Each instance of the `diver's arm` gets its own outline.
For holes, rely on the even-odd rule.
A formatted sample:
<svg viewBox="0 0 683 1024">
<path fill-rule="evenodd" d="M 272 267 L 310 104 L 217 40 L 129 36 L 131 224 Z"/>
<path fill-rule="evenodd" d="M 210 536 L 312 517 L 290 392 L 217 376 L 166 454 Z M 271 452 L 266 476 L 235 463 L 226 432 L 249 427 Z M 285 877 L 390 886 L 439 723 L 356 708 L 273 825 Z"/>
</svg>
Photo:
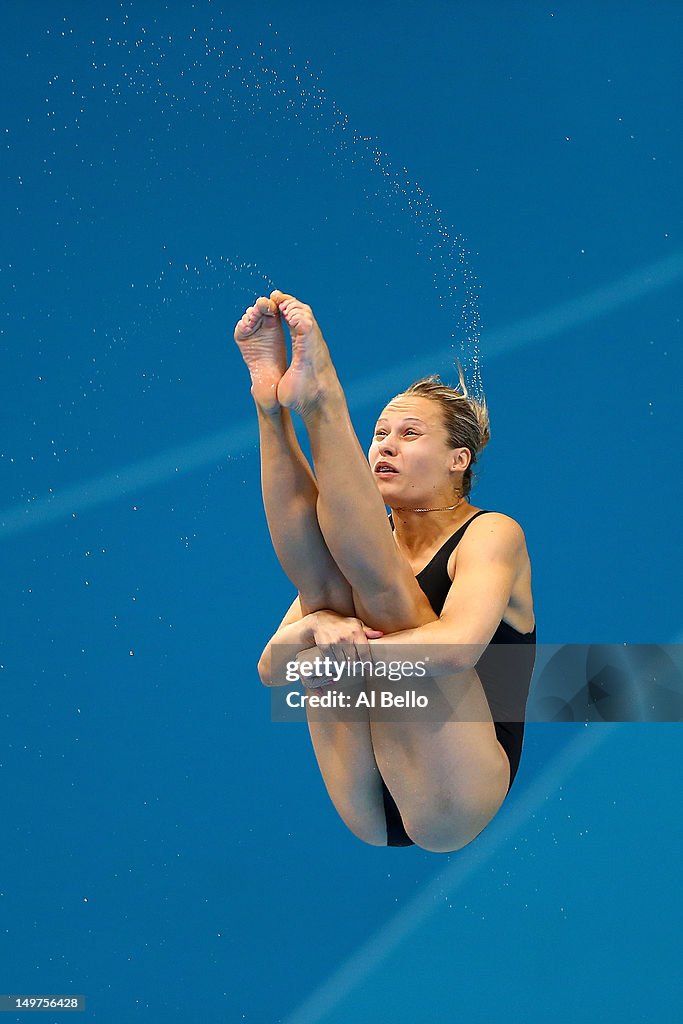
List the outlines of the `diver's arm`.
<svg viewBox="0 0 683 1024">
<path fill-rule="evenodd" d="M 515 521 L 501 514 L 492 514 L 472 524 L 459 546 L 456 574 L 438 620 L 369 640 L 373 660 L 411 662 L 420 662 L 428 658 L 429 675 L 435 677 L 459 673 L 475 667 L 489 644 L 509 604 L 512 588 L 527 553 L 523 531 Z M 314 661 L 320 653 L 313 645 L 305 652 L 306 660 Z"/>
<path fill-rule="evenodd" d="M 312 646 L 314 642 L 312 626 L 312 620 L 315 613 L 303 617 L 298 594 L 275 633 L 268 642 L 259 660 L 257 669 L 262 683 L 267 686 L 278 685 L 274 680 L 284 679 L 286 662 L 292 655 Z"/>
<path fill-rule="evenodd" d="M 381 631 L 371 628 L 355 617 L 341 615 L 329 609 L 320 609 L 297 619 L 300 609 L 295 601 L 279 628 L 266 647 L 259 662 L 259 675 L 264 685 L 285 685 L 288 664 L 302 652 L 314 646 L 321 650 L 323 657 L 336 658 L 342 662 L 347 658 L 353 659 L 358 656 L 368 660 L 371 656 L 368 644 L 369 638 L 382 636 Z"/>
<path fill-rule="evenodd" d="M 428 653 L 430 674 L 435 676 L 464 671 L 475 666 L 488 646 L 509 604 L 513 586 L 526 552 L 524 534 L 519 524 L 501 513 L 481 518 L 471 526 L 458 547 L 457 568 L 439 619 L 416 627 L 391 634 L 370 641 L 374 658 L 390 659 L 403 658 L 411 660 Z"/>
</svg>

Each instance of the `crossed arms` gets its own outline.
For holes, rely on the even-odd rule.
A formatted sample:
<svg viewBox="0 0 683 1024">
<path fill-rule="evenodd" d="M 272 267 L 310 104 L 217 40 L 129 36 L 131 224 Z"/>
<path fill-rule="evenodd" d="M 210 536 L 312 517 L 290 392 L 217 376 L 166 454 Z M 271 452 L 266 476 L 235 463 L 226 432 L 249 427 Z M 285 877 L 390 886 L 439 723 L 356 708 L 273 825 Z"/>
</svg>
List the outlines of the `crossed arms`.
<svg viewBox="0 0 683 1024">
<path fill-rule="evenodd" d="M 402 651 L 414 651 L 423 647 L 434 648 L 430 657 L 430 674 L 436 676 L 453 674 L 474 667 L 489 644 L 509 604 L 514 584 L 527 552 L 523 530 L 514 520 L 501 514 L 493 514 L 473 523 L 458 547 L 457 570 L 439 619 L 420 626 L 383 636 L 357 619 L 342 616 L 328 609 L 303 616 L 298 595 L 262 654 L 258 667 L 261 680 L 267 686 L 285 685 L 285 663 L 295 650 L 304 660 L 313 661 L 316 656 L 357 660 L 387 657 L 400 658 Z M 317 685 L 313 678 L 309 685 Z"/>
</svg>

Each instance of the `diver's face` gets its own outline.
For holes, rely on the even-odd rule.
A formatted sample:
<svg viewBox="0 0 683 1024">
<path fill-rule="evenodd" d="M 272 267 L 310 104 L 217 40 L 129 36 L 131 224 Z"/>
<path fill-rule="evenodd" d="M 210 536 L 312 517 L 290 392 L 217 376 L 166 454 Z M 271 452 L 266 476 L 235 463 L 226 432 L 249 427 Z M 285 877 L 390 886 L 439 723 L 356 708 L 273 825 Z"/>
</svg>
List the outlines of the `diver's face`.
<svg viewBox="0 0 683 1024">
<path fill-rule="evenodd" d="M 450 504 L 456 484 L 461 480 L 461 472 L 466 466 L 461 453 L 468 450 L 450 448 L 440 409 L 436 402 L 420 396 L 399 396 L 386 406 L 376 423 L 374 437 L 368 455 L 368 460 L 379 489 L 386 503 L 392 507 L 417 507 L 444 499 L 443 504 Z"/>
</svg>

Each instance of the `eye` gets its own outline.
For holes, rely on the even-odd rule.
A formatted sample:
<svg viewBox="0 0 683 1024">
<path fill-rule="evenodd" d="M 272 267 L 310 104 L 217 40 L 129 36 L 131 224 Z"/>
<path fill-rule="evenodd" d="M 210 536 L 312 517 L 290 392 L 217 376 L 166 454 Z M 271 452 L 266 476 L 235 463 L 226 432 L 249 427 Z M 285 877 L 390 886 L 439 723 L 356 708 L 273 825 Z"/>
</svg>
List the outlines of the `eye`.
<svg viewBox="0 0 683 1024">
<path fill-rule="evenodd" d="M 375 437 L 378 437 L 386 433 L 387 432 L 381 429 L 377 429 L 375 433 Z"/>
<path fill-rule="evenodd" d="M 413 429 L 415 428 L 409 428 L 406 430 L 406 434 L 408 433 L 412 433 L 417 435 L 417 432 Z"/>
</svg>

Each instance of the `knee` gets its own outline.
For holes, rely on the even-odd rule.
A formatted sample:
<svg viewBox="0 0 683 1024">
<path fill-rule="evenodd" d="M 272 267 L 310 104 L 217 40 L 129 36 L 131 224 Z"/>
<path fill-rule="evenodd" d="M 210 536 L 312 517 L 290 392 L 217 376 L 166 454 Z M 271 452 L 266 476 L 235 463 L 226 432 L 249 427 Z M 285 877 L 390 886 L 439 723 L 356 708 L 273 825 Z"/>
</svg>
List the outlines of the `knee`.
<svg viewBox="0 0 683 1024">
<path fill-rule="evenodd" d="M 432 622 L 438 619 L 426 596 L 417 583 L 411 569 L 405 576 L 400 568 L 388 579 L 383 576 L 373 581 L 365 579 L 362 595 L 355 589 L 353 594 L 356 611 L 361 619 L 388 633 L 416 627 Z"/>
<path fill-rule="evenodd" d="M 475 825 L 473 820 L 463 820 L 447 822 L 429 820 L 431 821 L 411 823 L 407 826 L 407 830 L 415 845 L 428 852 L 437 853 L 451 853 L 461 850 L 476 838 L 486 826 L 487 820 L 483 825 L 479 824 Z"/>
<path fill-rule="evenodd" d="M 356 807 L 340 807 L 337 803 L 336 808 L 342 820 L 349 830 L 359 839 L 369 845 L 382 847 L 387 845 L 387 835 L 386 822 L 383 814 L 367 812 L 363 812 Z"/>
<path fill-rule="evenodd" d="M 502 772 L 488 784 L 484 791 L 465 798 L 453 798 L 449 796 L 438 796 L 424 803 L 420 809 L 404 816 L 406 831 L 417 846 L 430 852 L 439 853 L 455 852 L 462 849 L 478 837 L 499 811 L 507 794 L 507 775 Z"/>
<path fill-rule="evenodd" d="M 429 852 L 438 853 L 458 852 L 479 836 L 495 815 L 497 809 L 489 813 L 467 814 L 458 809 L 453 809 L 439 817 L 434 816 L 407 823 L 406 829 L 416 845 Z"/>
<path fill-rule="evenodd" d="M 349 820 L 343 818 L 347 826 L 354 835 L 366 844 L 378 847 L 383 847 L 387 846 L 387 838 L 386 825 L 382 822 L 377 822 L 365 820 Z"/>
</svg>

